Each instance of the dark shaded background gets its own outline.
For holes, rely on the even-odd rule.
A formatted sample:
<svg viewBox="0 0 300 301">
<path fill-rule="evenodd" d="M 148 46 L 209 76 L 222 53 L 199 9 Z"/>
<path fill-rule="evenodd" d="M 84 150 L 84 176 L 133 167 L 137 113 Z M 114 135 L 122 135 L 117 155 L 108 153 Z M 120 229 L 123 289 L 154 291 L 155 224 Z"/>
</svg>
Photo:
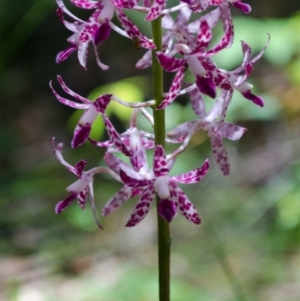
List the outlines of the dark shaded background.
<svg viewBox="0 0 300 301">
<path fill-rule="evenodd" d="M 69 86 L 81 95 L 88 96 L 94 88 L 136 76 L 144 83 L 135 88 L 145 100 L 151 98 L 149 87 L 151 80 L 150 70 L 138 71 L 133 67 L 144 51 L 133 50 L 131 41 L 113 34 L 99 49 L 99 57 L 111 68 L 104 72 L 94 64 L 94 57 L 91 48 L 86 72 L 80 67 L 75 54 L 60 65 L 55 64 L 55 55 L 67 46 L 66 38 L 70 35 L 56 17 L 54 0 L 1 1 L 0 24 L 0 96 L 1 102 L 0 135 L 0 300 L 35 301 L 53 300 L 148 301 L 157 300 L 156 269 L 156 227 L 154 209 L 141 224 L 132 229 L 123 228 L 134 205 L 133 200 L 102 221 L 106 231 L 97 230 L 89 207 L 84 212 L 75 204 L 59 216 L 54 214 L 54 205 L 66 195 L 65 188 L 75 180 L 55 159 L 50 146 L 51 137 L 55 136 L 57 141 L 65 142 L 64 156 L 72 164 L 83 158 L 89 159 L 89 167 L 102 163 L 103 151 L 88 144 L 72 151 L 69 145 L 76 117 L 73 110 L 58 103 L 50 91 L 48 83 L 53 78 L 55 88 L 60 91 L 54 76 L 61 74 Z M 300 59 L 300 6 L 297 1 L 248 1 L 254 10 L 248 17 L 242 16 L 234 9 L 236 34 L 235 47 L 218 59 L 218 63 L 232 69 L 240 64 L 241 56 L 239 40 L 243 39 L 258 52 L 266 42 L 266 33 L 271 33 L 271 43 L 263 58 L 257 63 L 249 81 L 255 85 L 255 91 L 266 98 L 266 108 L 258 108 L 236 95 L 228 114 L 229 121 L 249 128 L 247 132 L 239 142 L 226 142 L 232 165 L 232 175 L 223 178 L 214 162 L 208 175 L 199 185 L 184 188 L 202 216 L 203 224 L 199 227 L 190 224 L 180 217 L 172 221 L 173 253 L 172 261 L 173 287 L 173 301 L 250 300 L 295 301 L 300 299 L 300 191 L 299 187 L 300 169 L 299 163 Z M 199 132 L 192 140 L 189 150 L 179 158 L 174 173 L 186 171 L 198 165 L 207 157 L 211 158 L 211 150 L 205 134 Z M 98 176 L 95 181 L 95 192 L 98 211 L 119 187 L 112 181 Z M 182 97 L 168 112 L 168 128 L 191 117 L 186 98 Z M 126 128 L 126 123 L 117 108 L 109 113 L 120 132 Z M 130 14 L 146 34 L 150 35 L 149 29 L 136 17 Z M 68 5 L 74 14 L 86 18 L 89 14 Z M 172 79 L 173 74 L 166 74 L 166 90 Z"/>
</svg>

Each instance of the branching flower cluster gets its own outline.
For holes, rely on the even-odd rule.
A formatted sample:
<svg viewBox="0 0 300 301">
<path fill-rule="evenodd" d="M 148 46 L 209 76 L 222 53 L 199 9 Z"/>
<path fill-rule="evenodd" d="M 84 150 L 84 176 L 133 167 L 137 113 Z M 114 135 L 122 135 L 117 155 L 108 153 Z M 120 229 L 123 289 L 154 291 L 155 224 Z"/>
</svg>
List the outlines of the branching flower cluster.
<svg viewBox="0 0 300 301">
<path fill-rule="evenodd" d="M 76 181 L 67 188 L 69 195 L 56 205 L 55 211 L 59 214 L 76 200 L 83 209 L 89 198 L 97 225 L 101 227 L 96 213 L 93 188 L 94 175 L 101 173 L 105 173 L 124 185 L 104 206 L 101 215 L 106 216 L 115 210 L 132 197 L 138 196 L 138 200 L 128 221 L 126 226 L 135 226 L 145 217 L 156 195 L 159 197 L 158 212 L 169 223 L 179 212 L 192 223 L 199 224 L 201 220 L 194 206 L 178 185 L 198 183 L 208 173 L 209 163 L 207 159 L 200 167 L 188 172 L 174 176 L 168 175 L 177 156 L 185 150 L 192 136 L 199 130 L 205 131 L 210 139 L 213 155 L 224 176 L 231 172 L 228 157 L 222 139 L 239 140 L 246 131 L 243 127 L 226 122 L 226 113 L 235 90 L 245 99 L 260 107 L 264 105 L 263 98 L 252 93 L 252 85 L 246 81 L 253 70 L 253 65 L 263 54 L 268 44 L 269 40 L 260 52 L 252 58 L 250 46 L 242 41 L 241 46 L 243 58 L 240 66 L 234 70 L 224 70 L 219 68 L 213 59 L 214 55 L 232 46 L 234 35 L 233 23 L 230 10 L 232 6 L 246 14 L 251 11 L 251 7 L 240 0 L 181 0 L 175 7 L 167 8 L 167 0 L 144 0 L 142 5 L 138 5 L 138 0 L 69 0 L 72 4 L 82 9 L 91 10 L 91 16 L 84 22 L 68 10 L 62 0 L 55 0 L 58 6 L 57 13 L 62 23 L 73 34 L 67 39 L 69 46 L 58 54 L 56 59 L 59 64 L 76 51 L 79 62 L 86 70 L 88 47 L 92 43 L 97 63 L 102 70 L 110 68 L 98 58 L 97 46 L 109 38 L 112 30 L 126 38 L 132 39 L 134 47 L 147 49 L 144 55 L 136 64 L 136 68 L 142 69 L 152 66 L 152 52 L 155 51 L 156 58 L 164 70 L 175 73 L 173 81 L 169 89 L 163 96 L 163 101 L 158 104 L 153 100 L 136 103 L 125 102 L 112 94 L 105 94 L 92 101 L 80 96 L 66 85 L 61 76 L 56 77 L 61 87 L 72 99 L 65 98 L 59 95 L 50 81 L 51 90 L 59 102 L 75 109 L 84 110 L 75 128 L 71 145 L 74 149 L 87 142 L 99 147 L 107 149 L 104 157 L 107 167 L 98 166 L 84 172 L 87 161 L 81 160 L 73 166 L 65 161 L 62 154 L 63 147 L 62 143 L 56 144 L 53 137 L 52 146 L 58 161 L 77 177 Z M 188 93 L 192 108 L 197 116 L 197 120 L 189 120 L 177 126 L 167 133 L 165 143 L 176 143 L 180 145 L 171 153 L 167 155 L 163 144 L 155 144 L 154 134 L 139 130 L 136 117 L 140 114 L 153 125 L 153 117 L 146 108 L 150 107 L 154 110 L 166 110 L 178 96 Z M 143 34 L 133 22 L 126 15 L 126 10 L 133 10 L 146 14 L 146 22 L 162 17 L 162 26 L 165 31 L 162 40 L 162 49 L 157 52 L 155 43 Z M 133 108 L 129 127 L 124 133 L 119 134 L 106 114 L 107 107 L 111 101 L 116 101 L 124 106 Z M 100 114 L 109 137 L 108 141 L 95 141 L 89 137 L 93 123 Z M 221 39 L 212 47 L 213 29 L 220 22 L 224 31 Z M 154 149 L 152 167 L 148 166 L 146 152 L 150 149 Z M 203 94 L 212 99 L 213 105 L 209 111 L 206 110 Z M 193 83 L 187 83 L 183 80 L 188 71 L 195 77 Z M 127 163 L 115 154 L 119 152 L 129 158 Z M 115 13 L 119 21 L 119 26 L 112 22 Z"/>
</svg>

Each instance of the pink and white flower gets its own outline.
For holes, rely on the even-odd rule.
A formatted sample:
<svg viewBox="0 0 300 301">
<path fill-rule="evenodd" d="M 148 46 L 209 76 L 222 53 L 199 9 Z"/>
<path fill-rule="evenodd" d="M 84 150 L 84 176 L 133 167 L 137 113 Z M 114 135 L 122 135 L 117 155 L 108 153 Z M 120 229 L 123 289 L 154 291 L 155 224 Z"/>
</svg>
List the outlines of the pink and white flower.
<svg viewBox="0 0 300 301">
<path fill-rule="evenodd" d="M 94 50 L 98 66 L 104 70 L 108 69 L 108 66 L 102 63 L 99 58 L 96 46 L 106 40 L 109 36 L 112 28 L 120 34 L 133 40 L 137 46 L 149 49 L 156 48 L 152 41 L 145 37 L 123 12 L 121 8 L 132 8 L 136 4 L 135 0 L 131 1 L 109 0 L 96 1 L 88 0 L 70 0 L 76 6 L 83 9 L 94 9 L 94 11 L 87 21 L 83 21 L 71 13 L 65 6 L 62 0 L 56 0 L 58 6 L 57 13 L 60 19 L 67 29 L 68 29 L 74 33 L 67 40 L 71 45 L 66 49 L 57 54 L 56 61 L 60 63 L 69 57 L 74 51 L 78 50 L 78 59 L 81 65 L 86 69 L 87 52 L 89 43 L 92 43 Z M 116 26 L 111 21 L 115 12 L 116 12 L 124 31 Z M 65 21 L 64 17 L 64 13 L 68 15 L 74 22 Z"/>
<path fill-rule="evenodd" d="M 61 76 L 58 75 L 57 78 L 63 90 L 68 94 L 83 103 L 78 103 L 60 96 L 54 89 L 52 85 L 52 81 L 50 81 L 50 87 L 54 95 L 60 103 L 73 108 L 77 109 L 84 110 L 83 114 L 76 125 L 71 145 L 74 148 L 76 148 L 84 143 L 88 138 L 93 124 L 99 113 L 102 117 L 108 133 L 112 140 L 124 153 L 124 154 L 129 155 L 127 151 L 126 153 L 126 148 L 121 141 L 116 138 L 118 135 L 115 130 L 107 116 L 105 115 L 105 111 L 110 101 L 113 100 L 123 105 L 134 108 L 138 108 L 150 106 L 154 104 L 154 101 L 143 102 L 139 103 L 132 103 L 123 101 L 115 96 L 111 94 L 105 94 L 100 96 L 94 101 L 89 100 L 81 96 L 67 87 Z"/>
<path fill-rule="evenodd" d="M 89 198 L 91 205 L 94 217 L 98 227 L 102 228 L 102 227 L 97 217 L 95 206 L 93 187 L 93 177 L 97 174 L 102 173 L 106 173 L 110 175 L 116 179 L 116 180 L 120 181 L 119 176 L 109 169 L 105 167 L 96 167 L 91 169 L 87 171 L 83 171 L 87 163 L 87 160 L 82 160 L 78 162 L 73 166 L 65 161 L 62 154 L 63 144 L 59 143 L 56 147 L 54 144 L 54 137 L 52 140 L 52 148 L 59 162 L 65 166 L 68 170 L 78 177 L 78 180 L 73 183 L 65 189 L 70 193 L 66 198 L 56 204 L 55 211 L 58 215 L 65 209 L 77 198 L 77 201 L 80 207 L 84 209 L 88 198 Z"/>
<path fill-rule="evenodd" d="M 183 2 L 188 4 L 189 8 L 195 12 L 201 12 L 208 9 L 213 6 L 228 6 L 230 2 L 230 4 L 239 9 L 243 12 L 247 14 L 251 12 L 251 6 L 248 4 L 244 3 L 240 0 L 180 0 Z"/>
<path fill-rule="evenodd" d="M 175 35 L 178 43 L 170 54 L 159 52 L 157 54 L 158 59 L 163 68 L 167 71 L 172 72 L 177 71 L 169 91 L 163 101 L 158 108 L 162 109 L 169 105 L 177 96 L 182 85 L 185 71 L 187 67 L 195 77 L 195 81 L 196 85 L 201 92 L 213 98 L 216 98 L 216 86 L 212 78 L 212 74 L 218 73 L 218 69 L 211 57 L 211 56 L 232 45 L 233 39 L 233 28 L 230 11 L 227 7 L 222 6 L 218 8 L 190 24 L 185 24 L 189 17 L 188 11 L 180 18 L 184 21 L 178 22 L 178 28 Z M 212 29 L 217 23 L 220 18 L 223 24 L 224 34 L 222 38 L 214 47 L 209 50 L 207 49 L 212 39 Z M 173 58 L 174 53 L 180 53 L 184 58 Z M 194 31 L 198 33 L 197 36 L 193 36 Z"/>
<path fill-rule="evenodd" d="M 243 54 L 243 61 L 240 67 L 236 68 L 235 70 L 229 71 L 218 69 L 210 70 L 209 73 L 216 87 L 221 88 L 219 89 L 224 90 L 231 91 L 236 90 L 241 93 L 243 97 L 251 101 L 255 104 L 261 107 L 265 106 L 263 98 L 252 93 L 253 86 L 246 81 L 250 75 L 253 69 L 253 64 L 261 58 L 266 49 L 268 45 L 270 40 L 270 36 L 268 36 L 267 42 L 261 51 L 251 59 L 251 47 L 246 43 L 242 41 L 241 42 Z M 204 64 L 204 67 L 208 68 L 209 67 Z"/>
<path fill-rule="evenodd" d="M 189 93 L 193 110 L 199 119 L 195 121 L 190 121 L 179 125 L 168 133 L 168 137 L 173 138 L 184 138 L 182 145 L 167 157 L 170 159 L 175 157 L 180 153 L 185 150 L 190 140 L 195 133 L 201 129 L 207 132 L 210 140 L 214 157 L 220 169 L 224 175 L 228 175 L 230 172 L 230 166 L 227 152 L 222 142 L 224 138 L 232 140 L 239 140 L 246 131 L 246 128 L 229 123 L 224 121 L 227 108 L 230 102 L 232 95 L 232 91 L 223 90 L 211 109 L 207 114 L 206 112 L 205 105 L 201 94 L 198 89 L 194 89 Z"/>
<path fill-rule="evenodd" d="M 191 222 L 195 224 L 200 224 L 201 220 L 194 206 L 187 197 L 182 190 L 178 187 L 177 183 L 191 184 L 199 182 L 206 174 L 209 168 L 209 162 L 207 159 L 201 167 L 186 173 L 175 176 L 170 176 L 168 175 L 170 168 L 165 154 L 164 149 L 161 145 L 157 145 L 155 148 L 153 163 L 153 168 L 150 174 L 148 172 L 144 177 L 132 175 L 127 169 L 120 168 L 120 176 L 125 185 L 134 188 L 142 190 L 141 195 L 126 225 L 129 227 L 134 226 L 140 222 L 145 217 L 149 210 L 151 204 L 155 197 L 156 192 L 160 200 L 159 206 L 158 208 L 159 214 L 169 222 L 176 216 L 178 211 Z"/>
</svg>

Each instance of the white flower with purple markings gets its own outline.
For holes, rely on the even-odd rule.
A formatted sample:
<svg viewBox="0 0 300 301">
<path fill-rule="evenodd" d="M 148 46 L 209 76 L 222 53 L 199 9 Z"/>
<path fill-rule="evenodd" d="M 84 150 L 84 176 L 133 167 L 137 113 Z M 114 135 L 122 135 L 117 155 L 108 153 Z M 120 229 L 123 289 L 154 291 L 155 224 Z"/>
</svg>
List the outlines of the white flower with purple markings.
<svg viewBox="0 0 300 301">
<path fill-rule="evenodd" d="M 96 167 L 91 169 L 87 171 L 83 171 L 87 163 L 87 160 L 82 160 L 78 162 L 73 166 L 65 161 L 62 154 L 63 144 L 61 143 L 55 146 L 53 137 L 52 142 L 52 148 L 59 162 L 67 168 L 73 174 L 79 178 L 65 189 L 70 193 L 66 198 L 56 204 L 55 211 L 58 215 L 71 204 L 76 199 L 81 208 L 85 208 L 86 203 L 89 197 L 94 216 L 97 224 L 101 228 L 102 228 L 96 214 L 93 186 L 93 177 L 97 174 L 102 173 L 106 173 L 110 175 L 116 179 L 116 180 L 120 181 L 119 176 L 109 169 L 105 167 Z"/>
<path fill-rule="evenodd" d="M 60 63 L 69 57 L 74 51 L 78 50 L 78 59 L 81 65 L 86 69 L 87 53 L 89 43 L 92 43 L 98 66 L 104 70 L 108 69 L 108 66 L 102 63 L 99 58 L 96 46 L 106 40 L 109 36 L 111 32 L 111 29 L 124 36 L 133 40 L 137 47 L 141 47 L 149 49 L 156 48 L 152 41 L 142 34 L 136 26 L 122 11 L 123 8 L 131 8 L 136 4 L 135 1 L 122 1 L 104 0 L 100 1 L 84 0 L 71 0 L 71 3 L 80 8 L 94 11 L 87 21 L 84 21 L 78 18 L 67 9 L 62 0 L 56 0 L 58 6 L 57 13 L 61 21 L 67 29 L 74 33 L 66 40 L 71 44 L 68 48 L 58 53 L 56 59 L 57 63 Z M 111 22 L 115 11 L 124 30 L 121 29 Z M 70 17 L 73 21 L 72 23 L 64 19 L 64 13 Z"/>
<path fill-rule="evenodd" d="M 105 126 L 110 137 L 115 146 L 122 150 L 124 154 L 129 155 L 124 144 L 118 137 L 119 136 L 112 124 L 108 118 L 105 114 L 105 111 L 110 101 L 113 100 L 125 106 L 133 108 L 138 108 L 150 106 L 155 103 L 152 101 L 137 103 L 132 103 L 123 101 L 115 96 L 111 94 L 104 94 L 99 97 L 94 101 L 89 100 L 79 95 L 67 87 L 61 76 L 57 76 L 58 81 L 65 92 L 77 100 L 81 101 L 83 103 L 78 103 L 60 96 L 54 89 L 52 85 L 52 80 L 50 83 L 50 87 L 57 100 L 63 104 L 70 107 L 77 109 L 84 110 L 84 112 L 75 128 L 75 129 L 71 145 L 74 148 L 76 148 L 84 143 L 88 138 L 91 131 L 92 125 L 96 119 L 99 113 L 102 116 Z"/>
<path fill-rule="evenodd" d="M 168 175 L 170 168 L 165 154 L 164 149 L 160 144 L 155 147 L 152 172 L 150 177 L 148 172 L 145 177 L 135 176 L 128 172 L 128 169 L 120 169 L 120 176 L 125 185 L 142 190 L 141 195 L 126 225 L 130 227 L 136 225 L 146 216 L 155 197 L 156 192 L 160 200 L 158 210 L 160 215 L 169 222 L 176 216 L 178 211 L 191 222 L 195 224 L 200 224 L 201 220 L 194 206 L 187 197 L 182 190 L 178 187 L 177 183 L 189 184 L 198 183 L 206 174 L 209 168 L 209 162 L 207 159 L 201 167 L 184 174 L 173 176 Z"/>
</svg>

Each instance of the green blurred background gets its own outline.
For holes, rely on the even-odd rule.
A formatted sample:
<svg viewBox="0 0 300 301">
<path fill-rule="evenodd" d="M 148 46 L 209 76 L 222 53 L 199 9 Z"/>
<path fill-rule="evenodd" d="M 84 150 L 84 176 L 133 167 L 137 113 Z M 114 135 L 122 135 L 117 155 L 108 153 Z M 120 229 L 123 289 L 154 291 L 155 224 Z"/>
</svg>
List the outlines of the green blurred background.
<svg viewBox="0 0 300 301">
<path fill-rule="evenodd" d="M 55 79 L 56 74 L 62 75 L 68 86 L 83 96 L 94 96 L 107 88 L 128 101 L 151 99 L 151 74 L 149 69 L 140 71 L 133 67 L 145 51 L 133 49 L 131 41 L 114 34 L 98 48 L 100 59 L 111 68 L 104 72 L 96 66 L 91 48 L 86 72 L 80 67 L 75 54 L 58 66 L 55 62 L 56 53 L 67 47 L 66 38 L 70 35 L 55 15 L 55 0 L 1 1 L 0 16 L 0 163 L 0 301 L 157 301 L 156 219 L 154 207 L 146 218 L 137 227 L 128 229 L 124 227 L 136 200 L 131 200 L 119 210 L 101 220 L 105 230 L 97 230 L 89 205 L 84 212 L 75 203 L 59 216 L 54 214 L 54 205 L 67 195 L 65 188 L 76 179 L 55 159 L 50 146 L 51 137 L 55 136 L 57 142 L 63 141 L 65 159 L 72 164 L 83 158 L 89 159 L 88 168 L 102 163 L 103 150 L 87 144 L 75 150 L 69 148 L 74 126 L 80 115 L 73 110 L 58 103 L 50 91 L 48 83 L 53 78 L 55 88 L 63 95 Z M 234 97 L 228 115 L 228 120 L 249 129 L 239 142 L 225 141 L 232 167 L 231 176 L 223 177 L 213 161 L 209 174 L 198 186 L 183 187 L 203 218 L 202 226 L 194 226 L 180 216 L 171 223 L 172 243 L 172 301 L 235 301 L 239 300 L 260 301 L 300 301 L 300 138 L 300 6 L 298 1 L 248 0 L 254 11 L 247 17 L 233 9 L 236 38 L 233 47 L 216 58 L 219 66 L 230 70 L 239 65 L 242 58 L 239 40 L 244 40 L 257 52 L 263 47 L 270 32 L 271 42 L 263 58 L 257 63 L 249 81 L 255 85 L 255 92 L 265 97 L 266 105 L 262 110 L 238 95 Z M 173 170 L 174 174 L 190 170 L 212 155 L 206 134 L 201 132 L 194 136 L 186 153 L 182 154 Z M 182 97 L 167 110 L 167 129 L 181 122 L 196 118 L 187 105 L 188 98 Z M 95 193 L 98 212 L 120 186 L 108 178 L 97 176 L 95 180 Z M 128 122 L 128 113 L 115 106 L 110 109 L 109 114 L 119 131 L 124 131 Z M 144 25 L 142 16 L 130 15 L 149 36 L 149 28 Z M 99 140 L 104 138 L 100 122 L 92 135 Z M 76 15 L 87 18 L 90 13 L 76 9 L 65 3 Z M 171 82 L 173 74 L 166 74 L 165 81 L 166 90 Z M 140 120 L 140 125 L 146 127 L 145 121 Z M 216 36 L 222 32 L 217 27 Z"/>
</svg>

